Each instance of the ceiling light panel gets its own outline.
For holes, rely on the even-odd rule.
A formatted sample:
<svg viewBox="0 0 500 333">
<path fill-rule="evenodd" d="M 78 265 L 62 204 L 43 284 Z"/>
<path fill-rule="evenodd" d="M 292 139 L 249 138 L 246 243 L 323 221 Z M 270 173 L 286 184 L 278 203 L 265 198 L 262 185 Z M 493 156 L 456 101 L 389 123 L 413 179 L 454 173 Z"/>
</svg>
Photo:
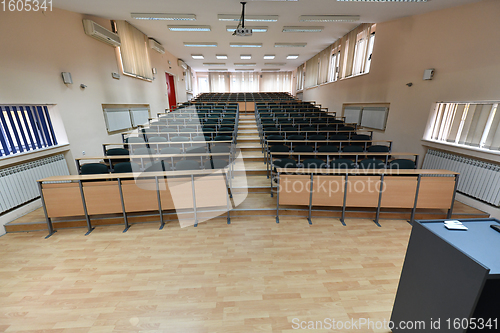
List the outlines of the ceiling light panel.
<svg viewBox="0 0 500 333">
<path fill-rule="evenodd" d="M 264 66 L 282 66 L 286 65 L 286 63 L 265 63 Z"/>
<path fill-rule="evenodd" d="M 228 59 L 227 55 L 223 55 L 220 54 L 216 55 L 216 58 L 219 60 L 224 60 Z"/>
<path fill-rule="evenodd" d="M 156 13 L 131 13 L 131 17 L 135 19 L 148 20 L 162 20 L 185 21 L 192 21 L 196 20 L 196 15 L 194 14 L 178 14 Z"/>
<path fill-rule="evenodd" d="M 264 68 L 260 70 L 263 72 L 276 72 L 281 70 L 279 68 L 275 69 L 266 69 Z"/>
<path fill-rule="evenodd" d="M 278 15 L 249 15 L 245 16 L 245 22 L 276 22 L 278 19 Z M 218 20 L 221 21 L 230 21 L 239 22 L 241 17 L 240 14 L 218 14 Z"/>
<path fill-rule="evenodd" d="M 254 71 L 254 69 L 234 69 L 237 71 L 248 71 L 246 72 Z"/>
<path fill-rule="evenodd" d="M 204 58 L 204 56 L 200 54 L 192 54 L 191 57 L 196 60 L 203 60 Z"/>
<path fill-rule="evenodd" d="M 299 56 L 300 55 L 288 55 L 286 59 L 291 60 L 297 59 Z"/>
<path fill-rule="evenodd" d="M 284 26 L 282 32 L 321 32 L 324 28 L 323 26 Z"/>
<path fill-rule="evenodd" d="M 191 47 L 217 47 L 217 43 L 199 42 L 183 42 L 184 46 Z"/>
<path fill-rule="evenodd" d="M 168 25 L 168 29 L 171 31 L 182 32 L 207 32 L 211 31 L 211 26 L 197 25 Z"/>
<path fill-rule="evenodd" d="M 245 28 L 253 30 L 251 31 L 256 33 L 260 32 L 266 32 L 268 31 L 268 27 L 266 26 L 245 26 Z M 226 26 L 226 31 L 229 32 L 234 32 L 235 29 L 236 31 L 237 26 L 235 25 Z M 245 16 L 245 20 L 246 22 L 246 18 Z"/>
<path fill-rule="evenodd" d="M 336 0 L 339 1 L 343 1 L 360 2 L 426 2 L 429 0 Z"/>
<path fill-rule="evenodd" d="M 303 16 L 299 16 L 299 21 L 304 22 L 352 22 L 357 21 L 361 18 L 360 17 L 359 15 L 301 15 Z"/>
<path fill-rule="evenodd" d="M 263 59 L 267 60 L 271 60 L 275 59 L 275 55 L 264 55 Z"/>
<path fill-rule="evenodd" d="M 234 63 L 234 66 L 256 66 L 256 63 Z"/>
<path fill-rule="evenodd" d="M 249 60 L 253 57 L 250 55 L 240 55 L 240 59 L 245 60 Z"/>
<path fill-rule="evenodd" d="M 306 43 L 275 43 L 274 47 L 304 47 L 308 44 Z"/>
<path fill-rule="evenodd" d="M 227 69 L 209 69 L 210 72 L 226 72 L 229 70 Z"/>
<path fill-rule="evenodd" d="M 224 66 L 227 64 L 223 63 L 203 63 L 204 66 Z"/>
<path fill-rule="evenodd" d="M 234 42 L 236 43 L 230 43 L 230 46 L 233 47 L 262 47 L 262 43 L 238 43 Z"/>
</svg>

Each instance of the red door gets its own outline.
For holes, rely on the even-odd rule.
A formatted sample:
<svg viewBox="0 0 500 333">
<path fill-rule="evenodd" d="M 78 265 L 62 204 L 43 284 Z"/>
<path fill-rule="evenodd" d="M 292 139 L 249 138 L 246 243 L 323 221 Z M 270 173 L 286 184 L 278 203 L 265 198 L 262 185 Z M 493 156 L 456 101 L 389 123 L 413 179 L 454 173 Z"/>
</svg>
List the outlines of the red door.
<svg viewBox="0 0 500 333">
<path fill-rule="evenodd" d="M 174 76 L 169 74 L 170 73 L 166 73 L 166 84 L 168 97 L 169 105 L 170 110 L 174 110 L 177 104 L 176 99 L 175 87 Z"/>
</svg>

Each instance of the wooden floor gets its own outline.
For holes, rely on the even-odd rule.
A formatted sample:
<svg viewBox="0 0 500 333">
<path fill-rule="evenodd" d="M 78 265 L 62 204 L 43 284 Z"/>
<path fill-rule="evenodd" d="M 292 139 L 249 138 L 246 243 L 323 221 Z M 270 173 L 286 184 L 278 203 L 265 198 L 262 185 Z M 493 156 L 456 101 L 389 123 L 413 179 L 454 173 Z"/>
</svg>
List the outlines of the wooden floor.
<svg viewBox="0 0 500 333">
<path fill-rule="evenodd" d="M 7 234 L 0 239 L 0 331 L 5 332 L 209 332 L 292 332 L 294 317 L 301 321 L 323 321 L 326 317 L 341 321 L 353 319 L 389 320 L 411 227 L 406 221 L 386 220 L 380 229 L 370 220 L 348 220 L 345 228 L 335 219 L 319 219 L 311 226 L 295 218 L 285 217 L 277 225 L 272 217 L 235 218 L 230 226 L 221 218 L 200 224 L 197 228 L 179 228 L 178 223 L 170 222 L 162 232 L 153 224 L 136 225 L 124 234 L 121 226 L 101 227 L 85 238 L 81 229 L 62 229 L 49 239 L 43 239 L 47 232 L 15 233 Z M 365 327 L 355 332 L 387 332 L 387 330 L 372 330 Z M 323 333 L 332 330 L 316 330 Z"/>
</svg>

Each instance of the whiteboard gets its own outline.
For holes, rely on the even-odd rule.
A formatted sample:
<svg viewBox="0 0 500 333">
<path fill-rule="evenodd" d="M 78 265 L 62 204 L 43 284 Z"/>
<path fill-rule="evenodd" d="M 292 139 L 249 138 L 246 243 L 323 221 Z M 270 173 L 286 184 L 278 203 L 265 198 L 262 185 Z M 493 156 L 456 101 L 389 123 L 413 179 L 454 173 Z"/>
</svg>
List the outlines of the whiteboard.
<svg viewBox="0 0 500 333">
<path fill-rule="evenodd" d="M 366 127 L 372 128 L 374 129 L 385 130 L 387 118 L 388 108 L 386 107 L 364 107 L 362 111 L 361 118 L 361 126 Z"/>
<path fill-rule="evenodd" d="M 112 132 L 132 128 L 132 124 L 129 109 L 104 109 L 104 115 L 108 132 Z"/>
<path fill-rule="evenodd" d="M 132 120 L 132 123 L 133 127 L 137 127 L 139 125 L 143 125 L 148 123 L 150 115 L 149 114 L 149 110 L 147 109 L 131 109 L 130 112 Z"/>
<path fill-rule="evenodd" d="M 362 108 L 359 106 L 349 106 L 344 108 L 344 111 L 345 123 L 351 124 L 350 123 L 358 124 L 359 125 L 360 124 L 361 116 L 361 112 Z"/>
</svg>

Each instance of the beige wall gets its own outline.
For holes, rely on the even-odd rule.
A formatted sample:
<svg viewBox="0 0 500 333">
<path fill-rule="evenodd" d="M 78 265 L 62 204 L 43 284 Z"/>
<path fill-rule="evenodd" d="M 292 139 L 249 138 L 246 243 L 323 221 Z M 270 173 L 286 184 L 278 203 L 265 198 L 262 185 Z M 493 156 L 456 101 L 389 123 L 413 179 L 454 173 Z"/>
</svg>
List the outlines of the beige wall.
<svg viewBox="0 0 500 333">
<path fill-rule="evenodd" d="M 425 150 L 422 140 L 433 103 L 440 101 L 467 101 L 500 100 L 500 21 L 497 16 L 500 11 L 500 0 L 487 0 L 482 2 L 378 24 L 370 73 L 317 87 L 304 91 L 304 100 L 314 100 L 333 111 L 341 112 L 343 103 L 376 102 L 386 102 L 391 104 L 386 131 L 374 133 L 376 139 L 394 140 L 394 151 L 424 154 Z M 422 81 L 424 69 L 435 68 L 435 75 L 432 81 Z M 493 160 L 500 161 L 499 155 L 489 157 Z M 500 215 L 498 210 L 490 209 L 496 215 Z M 412 87 L 405 86 L 410 82 L 414 83 Z"/>
<path fill-rule="evenodd" d="M 394 150 L 424 153 L 421 141 L 432 105 L 438 101 L 500 100 L 500 22 L 497 17 L 500 12 L 500 0 L 488 0 L 479 3 L 463 6 L 378 24 L 370 73 L 324 85 L 304 91 L 304 100 L 314 100 L 333 111 L 341 112 L 343 103 L 376 102 L 387 102 L 391 104 L 386 133 L 376 133 L 374 137 L 394 140 Z M 430 81 L 422 81 L 424 69 L 436 68 L 434 79 Z M 410 82 L 414 83 L 412 87 L 405 86 Z"/>
<path fill-rule="evenodd" d="M 0 104 L 16 103 L 49 104 L 56 104 L 69 141 L 71 150 L 67 158 L 70 167 L 74 173 L 74 158 L 81 156 L 84 150 L 87 156 L 102 155 L 102 142 L 120 142 L 120 135 L 107 135 L 101 104 L 150 104 L 153 116 L 168 107 L 165 72 L 169 72 L 177 76 L 177 102 L 186 101 L 185 85 L 182 70 L 177 64 L 177 58 L 168 52 L 163 55 L 151 50 L 150 54 L 153 67 L 158 68 L 153 83 L 121 75 L 121 80 L 111 78 L 111 72 L 119 72 L 114 48 L 84 34 L 82 22 L 83 15 L 57 9 L 52 12 L 28 13 L 0 12 L 0 67 Z M 70 85 L 63 84 L 60 72 L 71 72 L 74 84 Z M 109 29 L 109 20 L 93 18 L 100 24 Z M 82 83 L 88 86 L 84 90 L 79 87 Z"/>
</svg>

